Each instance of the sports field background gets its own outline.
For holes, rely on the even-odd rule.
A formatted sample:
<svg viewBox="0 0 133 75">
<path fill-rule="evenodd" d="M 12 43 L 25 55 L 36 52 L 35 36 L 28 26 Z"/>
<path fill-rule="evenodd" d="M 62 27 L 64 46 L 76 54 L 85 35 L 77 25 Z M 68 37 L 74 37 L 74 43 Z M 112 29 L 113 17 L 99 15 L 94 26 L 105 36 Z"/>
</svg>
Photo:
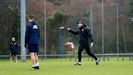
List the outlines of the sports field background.
<svg viewBox="0 0 133 75">
<path fill-rule="evenodd" d="M 0 75 L 133 75 L 133 61 L 131 61 L 129 61 L 131 56 L 131 60 L 133 60 L 133 34 L 133 0 L 24 0 L 27 2 L 24 2 L 26 6 L 25 11 L 26 9 L 26 16 L 31 14 L 35 16 L 35 20 L 39 25 L 41 29 L 40 51 L 40 55 L 46 56 L 47 60 L 44 60 L 40 59 L 40 70 L 36 71 L 37 70 L 33 71 L 31 68 L 31 64 L 32 66 L 30 59 L 23 63 L 20 59 L 17 63 L 10 63 L 9 61 L 9 57 L 8 59 L 4 59 L 4 57 L 6 57 L 10 55 L 9 45 L 13 36 L 17 38 L 16 39 L 17 43 L 23 47 L 23 45 L 21 42 L 21 26 L 25 26 L 27 24 L 21 25 L 21 22 L 24 23 L 23 20 L 20 22 L 20 17 L 25 15 L 21 15 L 21 8 L 20 6 L 23 0 L 0 0 L 0 17 L 1 15 L 0 24 L 0 35 L 1 33 L 0 40 Z M 83 61 L 81 66 L 73 66 L 76 62 L 74 58 L 73 58 L 71 62 L 70 59 L 47 59 L 49 55 L 54 57 L 54 58 L 59 55 L 63 55 L 61 57 L 77 53 L 78 45 L 78 39 L 77 37 L 70 34 L 66 29 L 68 27 L 73 28 L 71 29 L 76 29 L 77 25 L 76 24 L 78 20 L 83 20 L 87 26 L 91 29 L 94 36 L 95 43 L 92 49 L 94 53 L 99 55 L 103 57 L 105 56 L 106 58 L 111 56 L 112 57 L 109 61 L 105 61 L 101 60 L 100 65 L 96 66 L 95 61 L 91 61 L 93 60 L 87 58 L 83 58 Z M 75 46 L 75 50 L 69 50 L 65 48 L 65 43 L 69 41 L 73 42 Z M 118 61 L 117 62 L 117 57 L 125 57 L 129 57 L 129 58 L 124 58 L 124 62 L 122 58 Z M 20 54 L 26 52 L 20 52 L 25 50 L 22 49 L 18 52 L 20 56 Z M 64 27 L 66 28 L 60 31 L 60 27 Z"/>
<path fill-rule="evenodd" d="M 100 65 L 95 65 L 95 61 L 88 61 L 88 58 L 84 58 L 81 66 L 75 66 L 73 65 L 77 62 L 73 59 L 71 62 L 69 59 L 54 59 L 40 60 L 40 70 L 34 70 L 34 72 L 31 68 L 31 64 L 30 60 L 25 61 L 27 62 L 23 62 L 19 61 L 18 63 L 10 63 L 9 60 L 0 60 L 0 75 L 132 75 L 133 73 L 133 61 L 127 61 L 129 60 L 121 61 L 117 61 L 116 58 L 113 58 L 109 61 L 102 61 L 102 59 Z"/>
</svg>

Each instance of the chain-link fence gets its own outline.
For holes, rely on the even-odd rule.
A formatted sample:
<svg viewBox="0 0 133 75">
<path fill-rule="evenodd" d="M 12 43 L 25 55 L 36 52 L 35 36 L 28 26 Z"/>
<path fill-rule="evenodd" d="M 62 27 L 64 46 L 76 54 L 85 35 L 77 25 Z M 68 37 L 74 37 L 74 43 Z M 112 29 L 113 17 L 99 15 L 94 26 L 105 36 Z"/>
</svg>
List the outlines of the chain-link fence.
<svg viewBox="0 0 133 75">
<path fill-rule="evenodd" d="M 103 0 L 103 3 L 102 0 L 26 0 L 26 13 L 27 15 L 31 14 L 35 16 L 35 20 L 39 25 L 41 29 L 41 32 L 40 55 L 49 56 L 56 56 L 61 55 L 61 56 L 78 53 L 77 52 L 78 46 L 78 36 L 75 36 L 71 34 L 67 31 L 68 26 L 69 27 L 75 30 L 77 30 L 78 29 L 76 24 L 78 20 L 83 20 L 87 26 L 91 29 L 94 39 L 95 42 L 92 50 L 93 50 L 94 53 L 103 55 L 106 54 L 133 53 L 132 47 L 133 41 L 132 36 L 133 38 L 132 21 L 131 22 L 133 6 L 132 8 L 132 1 L 130 0 L 124 1 L 126 0 Z M 0 27 L 1 33 L 0 42 L 4 42 L 0 44 L 0 54 L 3 55 L 7 55 L 9 52 L 8 47 L 10 40 L 11 37 L 14 36 L 17 38 L 18 43 L 19 43 L 20 33 L 20 21 L 19 23 L 20 15 L 19 17 L 20 11 L 20 0 L 1 0 L 0 3 L 0 17 L 1 15 L 0 23 L 1 29 Z M 75 46 L 75 50 L 70 50 L 66 49 L 65 44 L 67 42 L 73 42 Z M 63 30 L 59 28 L 64 27 Z"/>
</svg>

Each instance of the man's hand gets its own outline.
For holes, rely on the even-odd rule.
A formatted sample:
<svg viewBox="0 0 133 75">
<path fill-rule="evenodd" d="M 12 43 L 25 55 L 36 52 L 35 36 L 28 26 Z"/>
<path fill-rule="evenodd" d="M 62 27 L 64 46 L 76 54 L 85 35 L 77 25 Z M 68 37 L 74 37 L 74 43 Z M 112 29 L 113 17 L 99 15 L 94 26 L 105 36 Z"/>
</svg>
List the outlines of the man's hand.
<svg viewBox="0 0 133 75">
<path fill-rule="evenodd" d="M 68 28 L 66 29 L 69 31 L 72 29 Z"/>
<path fill-rule="evenodd" d="M 91 47 L 93 47 L 94 42 L 92 42 L 90 46 Z"/>
</svg>

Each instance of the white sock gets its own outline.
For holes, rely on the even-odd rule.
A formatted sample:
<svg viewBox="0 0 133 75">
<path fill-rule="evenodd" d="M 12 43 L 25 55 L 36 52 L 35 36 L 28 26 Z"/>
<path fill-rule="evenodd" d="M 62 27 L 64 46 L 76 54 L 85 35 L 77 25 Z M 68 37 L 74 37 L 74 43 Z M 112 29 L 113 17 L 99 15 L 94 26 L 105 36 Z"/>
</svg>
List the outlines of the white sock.
<svg viewBox="0 0 133 75">
<path fill-rule="evenodd" d="M 35 67 L 37 65 L 32 65 L 32 67 Z"/>
<path fill-rule="evenodd" d="M 38 61 L 36 65 L 39 66 L 39 62 Z"/>
<path fill-rule="evenodd" d="M 39 66 L 39 62 L 38 61 L 35 65 L 35 66 Z"/>
</svg>

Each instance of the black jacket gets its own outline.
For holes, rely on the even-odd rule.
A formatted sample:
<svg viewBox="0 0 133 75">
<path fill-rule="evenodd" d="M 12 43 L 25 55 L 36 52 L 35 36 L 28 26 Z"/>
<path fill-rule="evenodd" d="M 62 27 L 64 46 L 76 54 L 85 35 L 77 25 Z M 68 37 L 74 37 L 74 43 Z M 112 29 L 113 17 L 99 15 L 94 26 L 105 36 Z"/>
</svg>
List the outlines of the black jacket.
<svg viewBox="0 0 133 75">
<path fill-rule="evenodd" d="M 18 50 L 18 46 L 16 42 L 11 42 L 10 46 L 9 47 L 10 51 L 12 52 L 16 52 L 16 54 Z"/>
<path fill-rule="evenodd" d="M 39 25 L 38 25 L 33 21 L 34 22 L 29 22 L 29 23 L 26 27 L 25 40 L 25 45 L 28 44 L 39 44 L 40 42 L 40 30 Z"/>
<path fill-rule="evenodd" d="M 78 31 L 70 30 L 68 31 L 72 33 L 72 34 L 79 35 L 79 44 L 83 46 L 90 46 L 91 42 L 95 42 L 94 41 L 92 37 L 91 31 L 88 27 L 84 26 L 83 25 L 82 29 L 76 30 Z"/>
</svg>

